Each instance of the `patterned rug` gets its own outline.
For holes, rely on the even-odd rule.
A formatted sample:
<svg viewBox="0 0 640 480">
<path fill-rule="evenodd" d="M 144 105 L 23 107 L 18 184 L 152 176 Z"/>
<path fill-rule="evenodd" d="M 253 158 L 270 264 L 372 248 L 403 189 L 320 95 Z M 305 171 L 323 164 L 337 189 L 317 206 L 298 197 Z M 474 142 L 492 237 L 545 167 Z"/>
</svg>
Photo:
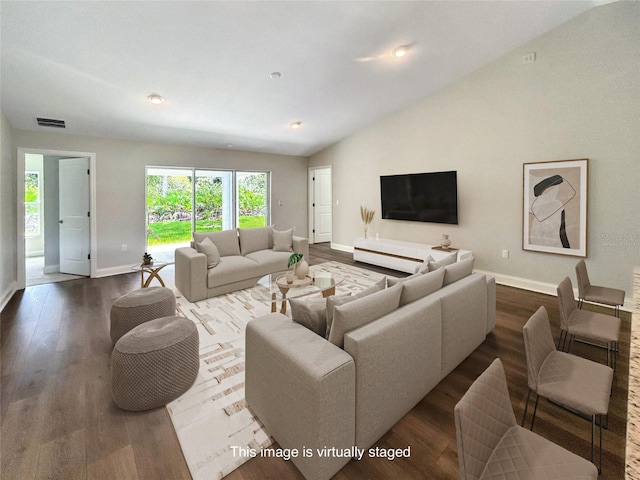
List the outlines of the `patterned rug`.
<svg viewBox="0 0 640 480">
<path fill-rule="evenodd" d="M 200 338 L 200 369 L 194 385 L 184 395 L 167 405 L 168 410 L 193 479 L 198 480 L 220 479 L 247 461 L 246 457 L 233 455 L 231 446 L 239 446 L 258 450 L 274 442 L 260 422 L 252 414 L 244 401 L 244 341 L 245 327 L 250 320 L 270 312 L 270 305 L 251 298 L 251 289 L 247 289 L 190 304 L 176 289 L 178 314 L 194 321 L 198 327 Z M 336 262 L 328 262 L 323 264 L 309 267 L 311 271 L 326 271 L 340 275 L 345 279 L 336 289 L 337 294 L 359 291 L 373 284 L 384 275 Z"/>
</svg>

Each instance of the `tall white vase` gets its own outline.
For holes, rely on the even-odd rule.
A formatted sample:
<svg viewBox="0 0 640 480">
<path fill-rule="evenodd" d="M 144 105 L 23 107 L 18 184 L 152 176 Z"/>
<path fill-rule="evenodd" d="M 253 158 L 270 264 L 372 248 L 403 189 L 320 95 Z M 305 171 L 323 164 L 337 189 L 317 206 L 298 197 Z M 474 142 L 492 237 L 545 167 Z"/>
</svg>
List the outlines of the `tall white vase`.
<svg viewBox="0 0 640 480">
<path fill-rule="evenodd" d="M 304 279 L 308 273 L 309 269 L 309 266 L 306 260 L 302 259 L 300 261 L 296 263 L 294 270 L 294 273 L 296 277 L 300 279 Z"/>
</svg>

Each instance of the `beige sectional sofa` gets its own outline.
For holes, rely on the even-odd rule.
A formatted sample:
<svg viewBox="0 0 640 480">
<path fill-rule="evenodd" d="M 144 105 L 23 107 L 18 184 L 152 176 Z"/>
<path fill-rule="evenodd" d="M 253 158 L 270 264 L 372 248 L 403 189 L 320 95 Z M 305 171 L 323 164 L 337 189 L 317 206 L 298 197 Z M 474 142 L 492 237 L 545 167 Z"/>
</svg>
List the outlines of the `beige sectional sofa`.
<svg viewBox="0 0 640 480">
<path fill-rule="evenodd" d="M 308 480 L 328 479 L 341 469 L 351 458 L 334 456 L 321 457 L 316 450 L 324 447 L 368 449 L 421 400 L 434 387 L 482 343 L 495 324 L 495 280 L 483 274 L 471 273 L 460 278 L 460 266 L 447 266 L 418 279 L 414 278 L 334 308 L 332 332 L 339 320 L 344 327 L 343 348 L 336 345 L 341 340 L 329 334 L 334 343 L 278 312 L 252 320 L 246 330 L 246 401 L 282 448 L 297 449 L 312 448 L 313 456 L 300 456 L 291 460 Z M 362 325 L 349 331 L 348 323 Z M 433 291 L 433 279 L 442 286 Z"/>
<path fill-rule="evenodd" d="M 258 228 L 236 229 L 217 232 L 195 233 L 191 247 L 183 247 L 175 250 L 175 285 L 189 301 L 193 302 L 253 286 L 258 279 L 265 275 L 288 269 L 288 259 L 293 252 L 302 253 L 307 261 L 309 257 L 308 239 L 294 236 L 292 230 L 278 231 L 270 226 Z"/>
</svg>

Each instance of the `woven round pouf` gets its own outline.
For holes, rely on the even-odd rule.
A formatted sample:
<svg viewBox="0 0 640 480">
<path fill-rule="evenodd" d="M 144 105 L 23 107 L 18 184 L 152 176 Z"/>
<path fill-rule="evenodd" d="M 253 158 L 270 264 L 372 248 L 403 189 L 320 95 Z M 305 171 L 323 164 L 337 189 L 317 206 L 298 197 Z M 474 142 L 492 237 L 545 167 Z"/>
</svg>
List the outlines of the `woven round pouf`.
<svg viewBox="0 0 640 480">
<path fill-rule="evenodd" d="M 118 340 L 112 353 L 111 370 L 111 387 L 113 400 L 122 409 L 133 411 L 147 410 L 164 405 L 178 397 L 191 387 L 199 371 L 199 338 L 197 328 L 193 322 L 182 317 L 170 316 L 146 322 L 133 329 Z"/>
<path fill-rule="evenodd" d="M 110 316 L 110 336 L 114 344 L 126 333 L 139 325 L 148 321 L 168 316 L 172 316 L 176 314 L 176 302 L 174 293 L 171 289 L 163 287 L 153 287 L 135 290 L 117 299 L 112 306 Z"/>
</svg>

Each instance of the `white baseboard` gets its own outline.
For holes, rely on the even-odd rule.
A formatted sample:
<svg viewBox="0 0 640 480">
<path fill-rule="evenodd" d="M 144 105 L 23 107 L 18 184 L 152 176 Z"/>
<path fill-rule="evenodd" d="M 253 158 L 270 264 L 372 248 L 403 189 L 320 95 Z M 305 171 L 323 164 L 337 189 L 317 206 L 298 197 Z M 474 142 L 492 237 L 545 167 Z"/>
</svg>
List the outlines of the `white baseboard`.
<svg viewBox="0 0 640 480">
<path fill-rule="evenodd" d="M 48 274 L 55 273 L 59 273 L 60 271 L 60 266 L 58 265 L 45 265 L 43 268 L 43 273 Z"/>
<path fill-rule="evenodd" d="M 557 297 L 557 285 L 549 283 L 513 276 L 498 273 L 479 270 L 474 270 L 474 272 L 483 273 L 491 276 L 495 278 L 497 284 L 513 287 Z M 625 298 L 624 304 L 621 308 L 622 311 L 633 312 L 633 299 Z M 578 290 L 574 287 L 574 297 L 578 299 Z"/>
<path fill-rule="evenodd" d="M 495 278 L 497 284 L 513 287 L 553 296 L 557 296 L 557 285 L 525 278 L 492 272 L 479 270 L 473 270 L 488 275 Z M 332 243 L 330 248 L 340 251 L 353 253 L 353 246 L 344 245 Z M 624 305 L 620 309 L 632 313 L 634 305 L 633 299 L 626 296 Z M 574 296 L 578 299 L 578 294 L 577 289 L 574 289 Z"/>
<path fill-rule="evenodd" d="M 7 288 L 2 294 L 0 297 L 0 312 L 3 310 L 17 290 L 17 281 L 12 281 Z"/>
<path fill-rule="evenodd" d="M 94 278 L 99 278 L 122 274 L 131 273 L 134 271 L 131 267 L 131 263 L 127 265 L 98 269 L 97 269 L 95 273 Z"/>
</svg>

